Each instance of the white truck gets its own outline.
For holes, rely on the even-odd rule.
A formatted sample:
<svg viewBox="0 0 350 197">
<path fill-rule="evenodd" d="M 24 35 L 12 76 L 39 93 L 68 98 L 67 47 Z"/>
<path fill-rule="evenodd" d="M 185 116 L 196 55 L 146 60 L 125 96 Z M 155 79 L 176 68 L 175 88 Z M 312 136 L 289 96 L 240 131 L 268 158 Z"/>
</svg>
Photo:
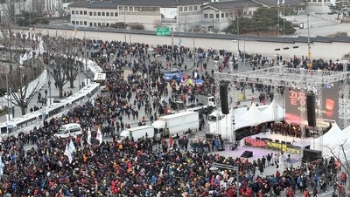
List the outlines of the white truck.
<svg viewBox="0 0 350 197">
<path fill-rule="evenodd" d="M 124 130 L 120 133 L 119 140 L 121 141 L 127 137 L 131 138 L 131 137 L 136 141 L 141 138 L 146 136 L 146 133 L 149 138 L 153 138 L 154 136 L 154 128 L 151 126 L 139 126 L 141 127 L 136 127 Z"/>
<path fill-rule="evenodd" d="M 199 116 L 198 112 L 188 111 L 184 111 L 186 112 L 182 112 L 165 116 L 159 117 L 159 119 L 155 121 L 152 125 L 154 128 L 154 134 L 156 135 L 160 134 L 161 137 L 173 136 L 177 136 L 181 135 L 185 133 L 190 129 L 191 131 L 196 130 L 198 130 L 199 126 Z"/>
</svg>

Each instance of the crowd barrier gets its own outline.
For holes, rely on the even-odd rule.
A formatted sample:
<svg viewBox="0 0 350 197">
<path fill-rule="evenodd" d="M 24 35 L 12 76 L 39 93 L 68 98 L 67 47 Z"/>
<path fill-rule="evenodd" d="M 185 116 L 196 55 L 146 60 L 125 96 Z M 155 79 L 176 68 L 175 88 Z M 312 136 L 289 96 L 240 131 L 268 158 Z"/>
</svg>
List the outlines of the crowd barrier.
<svg viewBox="0 0 350 197">
<path fill-rule="evenodd" d="M 18 132 L 23 131 L 28 131 L 43 124 L 43 120 L 49 120 L 52 118 L 59 117 L 66 113 L 71 109 L 78 105 L 82 104 L 88 101 L 96 98 L 101 91 L 99 83 L 92 82 L 86 84 L 86 86 L 76 93 L 68 97 L 61 100 L 57 103 L 52 103 L 52 104 L 32 113 L 27 114 L 18 118 L 15 118 L 7 122 L 0 123 L 1 134 L 11 135 Z M 103 71 L 96 63 L 88 59 L 86 67 L 93 72 L 94 78 L 101 75 Z M 83 59 L 79 58 L 76 60 L 86 63 Z"/>
</svg>

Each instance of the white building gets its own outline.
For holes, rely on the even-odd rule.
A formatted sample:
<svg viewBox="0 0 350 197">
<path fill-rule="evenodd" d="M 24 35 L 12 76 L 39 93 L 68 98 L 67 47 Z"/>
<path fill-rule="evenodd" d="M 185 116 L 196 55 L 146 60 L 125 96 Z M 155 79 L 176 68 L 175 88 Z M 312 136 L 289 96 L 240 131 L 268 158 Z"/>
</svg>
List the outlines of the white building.
<svg viewBox="0 0 350 197">
<path fill-rule="evenodd" d="M 124 1 L 102 1 L 94 2 L 76 3 L 69 5 L 71 12 L 71 22 L 73 25 L 89 27 L 98 27 L 109 26 L 112 24 L 119 22 L 123 22 L 128 24 L 135 23 L 141 23 L 146 30 L 153 30 L 158 26 L 170 26 L 178 31 L 181 29 L 183 30 L 187 28 L 188 24 L 195 23 L 201 21 L 201 10 L 200 6 L 207 1 L 201 0 L 194 0 L 190 1 L 182 0 L 126 0 Z"/>
<path fill-rule="evenodd" d="M 156 27 L 164 26 L 168 26 L 177 31 L 191 32 L 196 26 L 200 26 L 206 31 L 220 31 L 229 25 L 230 21 L 234 20 L 234 10 L 238 8 L 243 9 L 245 18 L 253 15 L 254 11 L 260 7 L 277 7 L 277 0 L 240 0 L 234 1 L 198 0 L 136 0 L 125 0 L 121 1 L 115 0 L 110 1 L 103 1 L 76 3 L 69 5 L 71 12 L 71 24 L 84 27 L 107 27 L 114 23 L 123 22 L 127 24 L 137 23 L 143 25 L 145 30 L 155 30 Z M 298 10 L 305 10 L 305 2 L 302 0 L 285 0 L 285 3 L 282 5 L 283 0 L 280 0 L 282 6 L 294 7 Z"/>
</svg>

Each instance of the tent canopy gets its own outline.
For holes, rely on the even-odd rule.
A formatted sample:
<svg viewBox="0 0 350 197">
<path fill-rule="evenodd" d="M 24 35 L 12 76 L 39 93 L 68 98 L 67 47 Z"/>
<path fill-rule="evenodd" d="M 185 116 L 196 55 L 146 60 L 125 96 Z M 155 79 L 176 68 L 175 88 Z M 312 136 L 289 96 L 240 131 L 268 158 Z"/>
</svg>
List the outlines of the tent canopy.
<svg viewBox="0 0 350 197">
<path fill-rule="evenodd" d="M 262 123 L 270 121 L 266 115 L 264 114 L 257 108 L 255 103 L 253 103 L 247 112 L 240 116 L 236 118 L 235 123 L 235 129 L 243 128 L 244 127 L 257 125 Z"/>
<path fill-rule="evenodd" d="M 350 158 L 349 155 L 348 155 L 344 155 L 343 151 L 342 150 L 342 146 L 346 151 L 344 153 L 349 154 L 350 142 L 350 140 L 348 140 L 348 135 L 340 129 L 337 123 L 332 123 L 332 126 L 330 130 L 325 134 L 324 135 L 317 138 L 314 143 L 310 144 L 312 149 L 322 151 L 323 158 L 324 157 L 330 157 L 332 156 L 338 158 L 342 161 L 345 161 L 345 156 L 349 158 Z"/>
<path fill-rule="evenodd" d="M 282 107 L 278 104 L 277 104 L 275 100 L 273 100 L 266 109 L 265 108 L 262 112 L 267 118 L 268 116 L 269 121 L 279 121 L 284 120 L 285 115 L 285 111 L 283 107 Z"/>
</svg>

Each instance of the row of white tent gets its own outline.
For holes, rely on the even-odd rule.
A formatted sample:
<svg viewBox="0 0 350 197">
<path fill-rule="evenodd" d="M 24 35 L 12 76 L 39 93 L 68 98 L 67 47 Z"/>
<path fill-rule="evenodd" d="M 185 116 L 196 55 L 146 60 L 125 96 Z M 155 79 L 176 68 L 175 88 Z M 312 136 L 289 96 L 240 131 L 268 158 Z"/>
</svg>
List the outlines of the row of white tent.
<svg viewBox="0 0 350 197">
<path fill-rule="evenodd" d="M 266 108 L 262 110 L 257 107 L 256 103 L 252 103 L 251 108 L 250 106 L 249 110 L 242 114 L 235 113 L 234 116 L 235 121 L 234 130 L 250 126 L 254 126 L 263 123 L 267 122 L 284 120 L 285 113 L 285 109 L 273 100 Z"/>
<path fill-rule="evenodd" d="M 350 126 L 346 127 L 345 129 L 341 130 L 337 123 L 332 123 L 332 125 L 329 131 L 325 134 L 324 135 L 317 138 L 311 143 L 310 148 L 314 150 L 317 150 L 322 151 L 322 155 L 327 158 L 332 157 L 332 156 L 340 159 L 341 161 L 350 160 Z"/>
</svg>

